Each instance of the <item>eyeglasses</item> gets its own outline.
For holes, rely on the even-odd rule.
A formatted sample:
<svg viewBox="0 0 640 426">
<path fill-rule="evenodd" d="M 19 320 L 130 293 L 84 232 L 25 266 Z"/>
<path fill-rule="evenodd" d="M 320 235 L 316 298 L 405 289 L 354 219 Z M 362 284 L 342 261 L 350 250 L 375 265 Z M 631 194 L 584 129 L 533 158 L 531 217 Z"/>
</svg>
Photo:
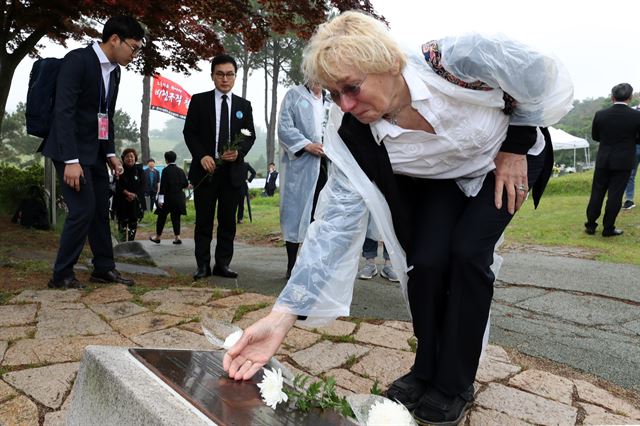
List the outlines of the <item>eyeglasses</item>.
<svg viewBox="0 0 640 426">
<path fill-rule="evenodd" d="M 338 102 L 342 96 L 346 96 L 353 99 L 359 95 L 361 91 L 361 87 L 366 80 L 368 76 L 367 74 L 359 83 L 355 84 L 348 84 L 344 86 L 340 91 L 329 91 L 331 98 L 334 102 Z"/>
<path fill-rule="evenodd" d="M 231 79 L 235 78 L 236 74 L 233 72 L 229 72 L 225 73 L 221 72 L 215 72 L 214 74 L 216 78 L 223 79 L 226 77 L 226 78 Z"/>
<path fill-rule="evenodd" d="M 135 46 L 135 47 L 130 44 L 124 39 L 120 38 L 121 42 L 123 43 L 131 49 L 132 56 L 133 55 L 137 55 L 141 50 L 142 46 Z"/>
</svg>

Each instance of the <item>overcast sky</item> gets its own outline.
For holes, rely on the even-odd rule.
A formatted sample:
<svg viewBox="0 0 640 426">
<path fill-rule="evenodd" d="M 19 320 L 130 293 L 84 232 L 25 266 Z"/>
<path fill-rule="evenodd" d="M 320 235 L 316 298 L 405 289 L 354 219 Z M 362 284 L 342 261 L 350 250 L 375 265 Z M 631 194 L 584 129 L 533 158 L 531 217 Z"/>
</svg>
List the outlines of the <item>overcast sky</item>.
<svg viewBox="0 0 640 426">
<path fill-rule="evenodd" d="M 430 40 L 471 31 L 487 33 L 501 33 L 553 54 L 565 64 L 573 79 L 576 99 L 607 96 L 612 86 L 621 82 L 628 82 L 640 93 L 640 24 L 636 22 L 640 9 L 640 0 L 626 0 L 569 2 L 560 0 L 538 0 L 534 2 L 524 2 L 500 0 L 455 0 L 442 2 L 411 0 L 371 0 L 375 7 L 389 21 L 392 32 L 400 40 L 418 45 Z M 122 76 L 118 107 L 129 113 L 136 122 L 140 121 L 142 84 L 140 75 L 125 71 Z M 187 76 L 166 72 L 161 73 L 172 79 L 191 94 L 208 90 L 214 86 L 209 77 L 209 65 L 203 62 L 201 71 Z M 33 60 L 25 59 L 18 68 L 14 77 L 7 105 L 8 112 L 14 110 L 17 103 L 26 98 L 28 76 Z M 248 98 L 253 103 L 255 124 L 264 127 L 263 76 L 256 72 L 250 80 Z M 170 115 L 151 111 L 151 128 L 161 128 Z M 43 52 L 43 56 L 63 56 L 65 51 L 54 45 Z M 239 77 L 236 85 L 237 93 L 242 89 Z M 280 97 L 284 95 L 285 89 L 281 89 Z"/>
</svg>

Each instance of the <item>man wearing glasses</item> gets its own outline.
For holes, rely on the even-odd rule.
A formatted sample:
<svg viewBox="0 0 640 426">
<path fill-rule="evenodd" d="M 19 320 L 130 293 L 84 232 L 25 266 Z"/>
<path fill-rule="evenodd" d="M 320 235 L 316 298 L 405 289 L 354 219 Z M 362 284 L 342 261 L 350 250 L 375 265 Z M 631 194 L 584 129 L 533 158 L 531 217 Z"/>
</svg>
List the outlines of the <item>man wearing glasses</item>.
<svg viewBox="0 0 640 426">
<path fill-rule="evenodd" d="M 61 237 L 52 277 L 48 284 L 49 288 L 82 288 L 83 284 L 76 278 L 73 269 L 88 238 L 93 255 L 93 271 L 89 281 L 100 283 L 120 283 L 131 286 L 134 280 L 123 277 L 115 268 L 108 215 L 109 179 L 106 163 L 118 177 L 123 170 L 119 157 L 115 155 L 113 116 L 115 112 L 120 78 L 120 66 L 127 66 L 143 46 L 145 31 L 133 17 L 117 16 L 108 20 L 104 26 L 101 43 L 95 42 L 89 46 L 71 51 L 64 58 L 57 77 L 55 101 L 51 129 L 40 148 L 43 154 L 52 159 L 61 184 L 61 189 L 68 211 Z"/>
<path fill-rule="evenodd" d="M 214 90 L 196 94 L 191 98 L 183 132 L 186 144 L 192 156 L 192 161 L 188 177 L 194 188 L 194 201 L 196 212 L 196 219 L 194 237 L 197 268 L 193 279 L 201 279 L 213 274 L 229 278 L 236 278 L 238 274 L 229 268 L 233 253 L 233 246 L 236 230 L 235 216 L 240 192 L 247 175 L 243 166 L 245 157 L 255 141 L 255 133 L 250 102 L 232 93 L 237 71 L 237 65 L 233 57 L 223 54 L 212 58 L 211 76 L 215 86 Z M 211 270 L 211 244 L 216 203 L 218 225 L 216 234 L 217 238 L 214 258 L 215 264 Z"/>
</svg>

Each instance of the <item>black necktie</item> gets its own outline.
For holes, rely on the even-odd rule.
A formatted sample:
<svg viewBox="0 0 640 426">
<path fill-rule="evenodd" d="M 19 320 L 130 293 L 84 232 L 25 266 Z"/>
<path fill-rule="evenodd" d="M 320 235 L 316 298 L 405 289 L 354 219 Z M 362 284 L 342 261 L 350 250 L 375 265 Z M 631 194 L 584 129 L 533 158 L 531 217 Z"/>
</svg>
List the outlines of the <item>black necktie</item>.
<svg viewBox="0 0 640 426">
<path fill-rule="evenodd" d="M 227 99 L 227 95 L 223 95 L 222 99 L 220 115 L 220 123 L 218 143 L 218 153 L 223 154 L 229 142 L 229 113 Z"/>
</svg>

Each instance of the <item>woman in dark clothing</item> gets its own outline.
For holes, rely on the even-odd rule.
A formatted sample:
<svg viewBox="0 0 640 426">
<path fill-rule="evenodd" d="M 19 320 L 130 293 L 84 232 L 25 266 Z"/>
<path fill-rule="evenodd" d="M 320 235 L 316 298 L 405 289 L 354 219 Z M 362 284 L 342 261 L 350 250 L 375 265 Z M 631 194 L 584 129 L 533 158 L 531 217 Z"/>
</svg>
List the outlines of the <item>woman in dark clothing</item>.
<svg viewBox="0 0 640 426">
<path fill-rule="evenodd" d="M 143 217 L 146 206 L 144 200 L 144 195 L 146 188 L 144 176 L 144 171 L 142 165 L 137 163 L 138 158 L 136 150 L 132 148 L 128 148 L 123 151 L 122 156 L 124 170 L 123 174 L 118 177 L 116 184 L 116 192 L 114 196 L 114 208 L 118 225 L 119 237 L 120 241 L 134 241 L 139 220 Z"/>
<path fill-rule="evenodd" d="M 183 190 L 188 186 L 188 181 L 184 171 L 175 165 L 177 155 L 174 151 L 169 151 L 164 154 L 166 165 L 162 172 L 160 182 L 160 187 L 157 200 L 158 207 L 155 212 L 158 216 L 156 226 L 156 235 L 148 238 L 154 243 L 159 244 L 167 216 L 171 215 L 171 221 L 173 226 L 174 238 L 173 244 L 182 244 L 180 237 L 181 215 L 186 215 L 186 201 Z"/>
</svg>

